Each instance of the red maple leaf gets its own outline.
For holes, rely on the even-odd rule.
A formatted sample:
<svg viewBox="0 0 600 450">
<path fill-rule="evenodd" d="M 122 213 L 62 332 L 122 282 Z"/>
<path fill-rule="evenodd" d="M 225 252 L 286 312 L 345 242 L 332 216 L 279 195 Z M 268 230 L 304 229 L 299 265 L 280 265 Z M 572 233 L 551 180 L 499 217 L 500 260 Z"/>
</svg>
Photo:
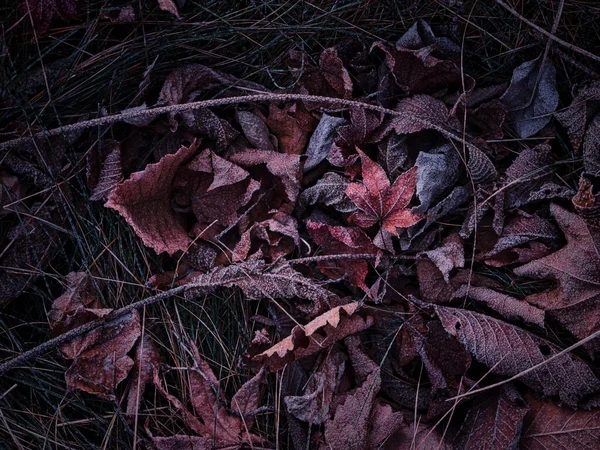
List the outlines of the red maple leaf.
<svg viewBox="0 0 600 450">
<path fill-rule="evenodd" d="M 364 154 L 361 150 L 357 149 L 362 161 L 362 183 L 350 183 L 346 189 L 346 194 L 359 209 L 349 217 L 349 221 L 364 229 L 370 228 L 378 223 L 384 229 L 393 234 L 397 234 L 397 229 L 410 227 L 421 219 L 422 215 L 415 214 L 406 208 L 415 192 L 416 184 L 416 167 L 412 168 L 400 176 L 391 184 L 385 172 L 380 165 L 376 163 Z"/>
</svg>

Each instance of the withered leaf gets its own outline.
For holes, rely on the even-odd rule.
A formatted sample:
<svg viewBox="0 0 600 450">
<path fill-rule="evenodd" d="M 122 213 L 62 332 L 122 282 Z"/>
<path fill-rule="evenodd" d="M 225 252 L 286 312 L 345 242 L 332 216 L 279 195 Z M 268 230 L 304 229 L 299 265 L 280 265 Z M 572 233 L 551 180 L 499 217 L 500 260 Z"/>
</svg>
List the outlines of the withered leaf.
<svg viewBox="0 0 600 450">
<path fill-rule="evenodd" d="M 459 267 L 463 267 L 465 262 L 463 241 L 458 234 L 452 234 L 443 241 L 441 246 L 435 249 L 425 252 L 428 258 L 433 262 L 443 275 L 445 281 L 448 283 L 450 271 L 455 268 Z"/>
<path fill-rule="evenodd" d="M 337 407 L 332 418 L 325 423 L 325 438 L 330 448 L 351 449 L 379 448 L 386 440 L 404 425 L 402 412 L 393 412 L 391 407 L 374 400 L 381 387 L 381 376 L 379 368 L 359 347 L 360 341 L 356 336 L 354 340 L 350 337 L 345 340 L 353 367 L 356 373 L 362 375 L 363 379 L 362 383 L 353 391 L 343 394 L 343 399 Z"/>
<path fill-rule="evenodd" d="M 507 118 L 509 123 L 516 132 L 519 137 L 524 138 L 532 136 L 542 129 L 549 121 L 558 104 L 559 99 L 556 84 L 556 69 L 550 61 L 541 56 L 533 60 L 528 61 L 515 68 L 509 87 L 500 99 L 508 110 Z"/>
<path fill-rule="evenodd" d="M 328 356 L 319 370 L 312 375 L 306 387 L 304 395 L 290 396 L 285 397 L 284 401 L 287 407 L 288 412 L 300 420 L 313 424 L 320 424 L 328 419 L 333 395 L 340 382 L 340 380 L 344 372 L 346 357 L 342 352 L 335 352 Z"/>
<path fill-rule="evenodd" d="M 106 201 L 114 189 L 123 179 L 121 159 L 121 152 L 120 143 L 112 140 L 108 153 L 103 158 L 98 176 L 94 183 L 90 198 L 93 201 L 104 200 Z"/>
<path fill-rule="evenodd" d="M 111 194 L 105 206 L 117 210 L 133 228 L 145 245 L 152 248 L 158 253 L 166 252 L 172 254 L 178 251 L 186 251 L 191 241 L 183 225 L 171 207 L 171 197 L 173 185 L 177 170 L 194 155 L 198 145 L 194 143 L 188 147 L 182 146 L 177 153 L 164 156 L 158 163 L 147 165 L 144 171 L 133 173 L 129 179 L 118 185 Z"/>
<path fill-rule="evenodd" d="M 287 364 L 316 352 L 352 334 L 358 333 L 372 325 L 373 321 L 372 317 L 363 318 L 354 314 L 358 308 L 358 303 L 352 303 L 341 306 L 337 306 L 322 314 L 304 326 L 298 325 L 293 328 L 289 336 L 267 350 L 257 355 L 254 359 L 262 362 L 273 371 L 279 370 Z"/>
<path fill-rule="evenodd" d="M 140 317 L 136 310 L 127 314 L 64 344 L 60 348 L 64 358 L 74 360 L 65 373 L 68 390 L 78 389 L 108 399 L 114 399 L 114 392 L 118 384 L 126 378 L 135 362 L 126 354 L 131 350 L 141 333 Z M 49 314 L 53 330 L 57 333 L 62 333 L 97 318 L 103 317 L 112 311 L 111 309 L 100 309 L 100 301 L 96 298 L 92 289 L 90 276 L 86 273 L 72 273 L 67 277 L 68 288 L 64 295 L 56 299 Z"/>
<path fill-rule="evenodd" d="M 170 13 L 179 19 L 181 18 L 179 14 L 179 7 L 183 6 L 186 0 L 158 0 L 158 4 L 160 9 Z"/>
<path fill-rule="evenodd" d="M 321 177 L 314 186 L 304 189 L 298 197 L 298 208 L 302 213 L 309 205 L 320 205 L 329 206 L 340 212 L 345 213 L 354 211 L 356 207 L 346 195 L 345 192 L 349 182 L 347 178 L 333 172 L 328 172 Z"/>
<path fill-rule="evenodd" d="M 265 164 L 267 169 L 271 174 L 280 179 L 285 189 L 286 194 L 290 202 L 295 202 L 300 189 L 301 171 L 300 159 L 299 155 L 289 154 L 284 154 L 272 151 L 265 151 L 248 149 L 231 156 L 230 160 L 233 162 L 243 166 L 253 166 Z"/>
<path fill-rule="evenodd" d="M 240 287 L 249 299 L 276 298 L 292 298 L 296 297 L 311 301 L 319 307 L 338 297 L 312 280 L 303 276 L 284 261 L 278 261 L 269 265 L 261 260 L 251 260 L 225 267 L 216 267 L 211 272 L 204 274 L 193 274 L 183 280 L 188 286 L 188 291 L 186 295 L 191 296 L 201 295 L 212 292 L 219 287 Z"/>
<path fill-rule="evenodd" d="M 404 173 L 391 184 L 384 170 L 361 151 L 358 150 L 362 163 L 362 171 L 363 179 L 362 183 L 350 183 L 346 189 L 346 194 L 359 209 L 351 215 L 349 220 L 365 230 L 378 223 L 384 229 L 393 234 L 398 234 L 398 228 L 407 228 L 420 220 L 421 216 L 415 214 L 406 208 L 415 192 L 417 170 L 414 168 Z"/>
<path fill-rule="evenodd" d="M 564 209 L 556 204 L 552 204 L 550 209 L 558 224 L 564 233 L 568 243 L 556 252 L 515 269 L 514 273 L 519 276 L 528 276 L 538 278 L 553 278 L 558 282 L 558 286 L 554 289 L 525 297 L 526 301 L 546 311 L 549 316 L 555 318 L 578 339 L 583 339 L 600 328 L 598 316 L 600 312 L 600 260 L 593 243 L 590 231 L 581 217 Z"/>
<path fill-rule="evenodd" d="M 386 139 L 378 143 L 378 155 L 377 160 L 382 167 L 386 172 L 390 178 L 395 178 L 401 174 L 408 159 L 408 147 L 406 135 L 399 135 L 394 132 L 389 134 Z"/>
<path fill-rule="evenodd" d="M 304 165 L 304 173 L 314 168 L 329 155 L 335 136 L 338 127 L 345 123 L 345 119 L 325 114 L 323 114 L 309 141 L 305 154 L 308 155 Z"/>
<path fill-rule="evenodd" d="M 155 373 L 155 384 L 158 390 L 183 416 L 183 420 L 190 429 L 201 435 L 202 439 L 183 435 L 179 435 L 157 439 L 166 449 L 185 448 L 193 443 L 192 449 L 208 449 L 219 448 L 235 449 L 240 448 L 245 444 L 258 444 L 264 442 L 261 438 L 249 432 L 254 423 L 253 417 L 245 415 L 254 412 L 258 407 L 260 399 L 260 385 L 264 382 L 265 371 L 261 370 L 241 387 L 231 400 L 231 409 L 236 415 L 231 414 L 220 404 L 219 399 L 226 400 L 219 386 L 219 382 L 209 365 L 202 358 L 192 341 L 191 346 L 194 359 L 194 367 L 188 369 L 189 381 L 189 396 L 194 413 L 190 412 L 176 397 L 168 393 Z M 208 440 L 211 446 L 204 447 Z"/>
<path fill-rule="evenodd" d="M 574 87 L 573 91 L 574 97 L 570 106 L 564 110 L 554 114 L 558 120 L 567 130 L 573 148 L 576 152 L 582 149 L 585 171 L 592 175 L 600 175 L 600 160 L 598 143 L 600 134 L 600 112 L 598 109 L 598 101 L 600 98 L 600 82 L 594 81 L 587 85 Z"/>
<path fill-rule="evenodd" d="M 372 244 L 372 240 L 358 227 L 346 227 L 330 225 L 314 222 L 309 220 L 307 224 L 308 231 L 315 243 L 322 247 L 326 254 L 367 254 L 376 255 L 382 252 Z M 368 270 L 368 264 L 365 260 L 355 259 L 341 259 L 338 261 L 319 263 L 319 270 L 326 275 L 333 279 L 347 278 L 350 283 L 368 292 L 368 288 L 365 284 L 365 280 Z"/>
<path fill-rule="evenodd" d="M 457 338 L 474 357 L 478 361 L 490 368 L 492 372 L 502 376 L 512 377 L 556 355 L 561 349 L 552 343 L 520 328 L 479 313 L 453 308 L 437 306 L 436 311 L 446 331 Z M 600 388 L 600 382 L 586 364 L 576 357 L 567 353 L 521 376 L 519 380 L 527 386 L 548 396 L 559 396 L 562 401 L 573 406 L 585 397 L 597 392 Z"/>
<path fill-rule="evenodd" d="M 459 433 L 454 441 L 454 447 L 467 450 L 477 449 L 518 450 L 524 416 L 528 413 L 528 408 L 517 392 L 511 385 L 495 391 L 493 395 L 485 394 L 476 400 L 467 414 Z"/>
<path fill-rule="evenodd" d="M 453 298 L 463 298 L 467 296 L 484 303 L 489 307 L 509 320 L 520 319 L 526 322 L 542 327 L 544 327 L 545 314 L 543 310 L 531 305 L 525 301 L 510 296 L 485 287 L 469 286 L 463 285 L 453 293 Z"/>
<path fill-rule="evenodd" d="M 551 401 L 539 401 L 528 395 L 527 402 L 530 410 L 525 417 L 520 448 L 527 450 L 556 450 L 560 449 L 593 448 L 597 447 L 600 439 L 600 411 L 596 410 L 589 411 L 573 410 L 567 407 L 562 407 Z"/>
<path fill-rule="evenodd" d="M 242 128 L 244 134 L 252 146 L 258 149 L 265 150 L 275 150 L 271 141 L 269 130 L 263 119 L 257 115 L 249 111 L 244 111 L 238 110 L 236 113 L 236 119 Z"/>
<path fill-rule="evenodd" d="M 285 154 L 292 155 L 299 155 L 303 153 L 311 131 L 316 127 L 316 120 L 298 103 L 293 103 L 281 108 L 271 104 L 269 110 L 269 115 L 265 121 L 273 134 L 277 137 L 279 145 L 279 151 Z"/>
<path fill-rule="evenodd" d="M 126 416 L 134 416 L 138 413 L 140 402 L 147 385 L 153 381 L 153 376 L 154 372 L 159 370 L 161 360 L 155 345 L 149 335 L 145 333 L 138 343 L 135 352 L 134 364 L 131 373 L 131 385 L 129 389 L 126 412 Z"/>
<path fill-rule="evenodd" d="M 416 193 L 420 201 L 419 212 L 424 213 L 442 198 L 443 195 L 456 184 L 459 175 L 460 159 L 457 151 L 451 144 L 445 144 L 428 152 L 420 152 L 415 163 L 417 168 L 416 185 Z"/>
</svg>

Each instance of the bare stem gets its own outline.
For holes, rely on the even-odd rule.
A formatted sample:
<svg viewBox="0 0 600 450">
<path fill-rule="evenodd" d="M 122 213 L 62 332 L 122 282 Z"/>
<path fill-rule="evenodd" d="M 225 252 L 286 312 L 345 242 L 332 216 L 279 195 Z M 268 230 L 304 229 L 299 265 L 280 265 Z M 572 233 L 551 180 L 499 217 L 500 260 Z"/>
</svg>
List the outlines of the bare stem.
<svg viewBox="0 0 600 450">
<path fill-rule="evenodd" d="M 173 289 L 152 296 L 119 309 L 115 310 L 103 318 L 92 321 L 58 336 L 35 347 L 10 360 L 0 364 L 0 376 L 8 371 L 26 363 L 63 344 L 73 339 L 103 326 L 127 314 L 132 311 L 157 302 L 167 299 L 176 295 L 185 290 L 188 286 L 180 286 Z"/>
<path fill-rule="evenodd" d="M 103 126 L 136 118 L 153 116 L 165 113 L 172 113 L 205 108 L 250 102 L 269 101 L 282 101 L 299 100 L 307 102 L 325 103 L 374 110 L 385 114 L 398 115 L 398 112 L 384 107 L 360 101 L 312 95 L 263 93 L 243 96 L 220 98 L 167 106 L 143 109 L 138 109 L 79 122 L 48 130 L 41 131 L 30 136 L 26 136 L 0 143 L 0 150 L 23 144 L 35 138 L 49 137 L 99 126 Z"/>
</svg>

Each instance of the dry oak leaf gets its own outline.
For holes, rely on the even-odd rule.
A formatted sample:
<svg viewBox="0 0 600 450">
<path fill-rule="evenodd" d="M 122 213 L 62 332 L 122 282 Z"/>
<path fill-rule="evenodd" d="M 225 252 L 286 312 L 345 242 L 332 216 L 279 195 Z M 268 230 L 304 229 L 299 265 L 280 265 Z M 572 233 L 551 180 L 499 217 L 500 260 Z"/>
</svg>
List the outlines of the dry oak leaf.
<svg viewBox="0 0 600 450">
<path fill-rule="evenodd" d="M 527 331 L 483 314 L 456 308 L 436 306 L 436 312 L 447 332 L 456 337 L 477 361 L 489 367 L 493 373 L 506 377 L 515 376 L 547 360 L 561 351 L 558 346 Z M 547 396 L 557 396 L 568 405 L 576 406 L 579 401 L 600 390 L 600 382 L 586 364 L 578 358 L 568 353 L 553 359 L 547 363 L 519 377 L 518 380 L 534 390 L 542 393 Z"/>
<path fill-rule="evenodd" d="M 415 167 L 400 176 L 391 185 L 384 170 L 359 149 L 357 149 L 362 161 L 362 183 L 350 183 L 346 189 L 346 194 L 359 209 L 349 217 L 349 221 L 364 229 L 368 229 L 378 223 L 391 234 L 398 234 L 398 228 L 408 228 L 420 220 L 422 216 L 412 213 L 410 209 L 406 208 L 415 193 L 417 168 Z"/>
<path fill-rule="evenodd" d="M 67 388 L 71 391 L 78 389 L 106 399 L 114 399 L 114 392 L 118 384 L 126 378 L 135 362 L 127 355 L 141 335 L 141 326 L 138 311 L 133 311 L 98 328 L 63 344 L 60 348 L 64 358 L 74 360 L 65 373 Z M 67 279 L 69 285 L 67 291 L 55 301 L 49 315 L 54 333 L 63 333 L 86 322 L 106 316 L 113 310 L 96 308 L 101 304 L 94 295 L 90 276 L 86 273 L 70 273 Z"/>
<path fill-rule="evenodd" d="M 550 209 L 558 224 L 564 233 L 568 243 L 556 252 L 515 269 L 514 273 L 519 276 L 526 276 L 544 279 L 551 278 L 557 281 L 558 285 L 555 289 L 531 295 L 525 298 L 527 302 L 545 310 L 549 316 L 557 320 L 578 339 L 582 339 L 600 329 L 600 259 L 595 247 L 590 231 L 581 217 L 564 209 L 556 204 L 552 204 Z"/>
<path fill-rule="evenodd" d="M 178 251 L 186 251 L 192 241 L 188 235 L 182 223 L 171 208 L 171 198 L 174 179 L 179 168 L 193 156 L 197 148 L 195 141 L 190 147 L 183 146 L 174 154 L 164 156 L 158 163 L 147 165 L 144 171 L 133 173 L 129 179 L 116 186 L 104 206 L 117 210 L 133 228 L 135 232 L 147 247 L 153 248 L 157 253 L 167 252 L 171 255 Z"/>
<path fill-rule="evenodd" d="M 525 417 L 520 446 L 524 450 L 550 450 L 583 449 L 596 449 L 600 440 L 600 413 L 598 409 L 590 411 L 574 410 L 567 407 L 562 407 L 551 401 L 539 401 L 530 396 L 526 397 L 530 410 Z"/>
<path fill-rule="evenodd" d="M 126 415 L 130 417 L 134 416 L 138 413 L 141 400 L 147 385 L 153 382 L 153 375 L 155 371 L 159 370 L 161 362 L 160 356 L 151 338 L 145 333 L 138 343 L 135 352 L 135 356 L 134 363 L 131 374 L 131 385 L 129 389 L 127 402 Z"/>
<path fill-rule="evenodd" d="M 499 450 L 518 450 L 524 418 L 529 410 L 514 387 L 510 386 L 495 390 L 493 395 L 484 394 L 477 399 L 471 407 L 465 418 L 461 428 L 454 441 L 454 447 L 463 450 L 478 450 L 482 449 Z"/>
<path fill-rule="evenodd" d="M 359 306 L 357 302 L 335 307 L 319 316 L 305 325 L 298 325 L 293 328 L 290 335 L 272 347 L 254 357 L 254 360 L 262 362 L 272 371 L 276 371 L 282 368 L 287 364 L 315 353 L 348 336 L 359 332 L 371 326 L 373 322 L 372 317 L 363 318 L 354 314 Z"/>
<path fill-rule="evenodd" d="M 342 254 L 347 255 L 366 254 L 377 255 L 381 254 L 381 250 L 374 246 L 370 238 L 359 227 L 348 227 L 329 225 L 308 220 L 307 228 L 313 241 L 324 249 L 324 254 Z M 363 259 L 353 259 L 349 258 L 328 262 L 321 262 L 318 269 L 328 277 L 333 279 L 346 278 L 351 284 L 369 292 L 365 282 L 368 270 L 368 263 Z"/>
<path fill-rule="evenodd" d="M 190 448 L 194 450 L 223 449 L 236 449 L 241 448 L 246 444 L 264 444 L 264 440 L 250 432 L 254 424 L 254 416 L 250 414 L 258 409 L 260 398 L 260 385 L 264 382 L 265 370 L 261 369 L 255 376 L 244 384 L 231 399 L 230 408 L 233 414 L 228 411 L 220 402 L 228 403 L 219 385 L 219 381 L 210 367 L 201 357 L 196 347 L 192 341 L 191 346 L 194 359 L 194 367 L 188 369 L 189 383 L 189 398 L 193 408 L 193 413 L 186 408 L 183 403 L 174 396 L 168 393 L 159 379 L 156 370 L 154 376 L 157 389 L 183 416 L 183 420 L 189 428 L 200 436 L 177 435 L 164 438 L 151 438 L 160 448 L 171 449 Z M 192 441 L 194 446 L 189 447 Z"/>
</svg>

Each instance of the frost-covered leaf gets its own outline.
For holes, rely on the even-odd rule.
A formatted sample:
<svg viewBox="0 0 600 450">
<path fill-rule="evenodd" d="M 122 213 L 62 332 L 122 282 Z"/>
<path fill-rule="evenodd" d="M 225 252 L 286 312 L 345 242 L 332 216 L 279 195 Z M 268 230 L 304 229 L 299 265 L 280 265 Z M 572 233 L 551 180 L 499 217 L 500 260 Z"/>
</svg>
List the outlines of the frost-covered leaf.
<svg viewBox="0 0 600 450">
<path fill-rule="evenodd" d="M 561 349 L 552 343 L 520 328 L 482 314 L 461 309 L 437 306 L 436 311 L 446 331 L 457 338 L 473 356 L 476 360 L 485 365 L 494 373 L 504 377 L 512 377 L 525 371 L 559 353 Z M 586 364 L 571 354 L 567 353 L 553 359 L 547 363 L 521 376 L 518 380 L 534 390 L 549 396 L 558 396 L 564 402 L 573 406 L 586 397 L 600 390 L 600 382 Z"/>
<path fill-rule="evenodd" d="M 349 182 L 347 178 L 333 172 L 328 172 L 321 177 L 314 186 L 304 189 L 298 198 L 298 209 L 302 212 L 309 206 L 322 204 L 333 208 L 339 212 L 346 213 L 354 211 L 356 207 L 346 195 L 345 192 Z"/>
<path fill-rule="evenodd" d="M 541 56 L 533 60 L 523 63 L 514 70 L 510 85 L 507 90 L 500 99 L 508 110 L 507 120 L 519 137 L 526 138 L 535 134 L 543 128 L 549 121 L 558 104 L 559 99 L 556 84 L 556 69 L 550 61 Z"/>
<path fill-rule="evenodd" d="M 525 417 L 520 448 L 524 450 L 547 450 L 596 448 L 600 439 L 600 411 L 597 409 L 589 411 L 575 410 L 557 404 L 551 401 L 539 401 L 528 395 L 527 402 L 530 410 Z"/>
<path fill-rule="evenodd" d="M 551 278 L 557 281 L 558 286 L 554 289 L 527 296 L 526 301 L 546 311 L 549 316 L 557 320 L 578 339 L 582 339 L 600 329 L 600 258 L 595 248 L 590 231 L 581 217 L 564 209 L 556 204 L 552 204 L 550 209 L 558 224 L 564 233 L 568 243 L 556 252 L 515 269 L 514 273 L 519 276 L 526 276 L 544 279 Z"/>
<path fill-rule="evenodd" d="M 127 377 L 135 362 L 128 355 L 141 333 L 141 322 L 136 310 L 74 339 L 62 345 L 60 349 L 64 357 L 73 361 L 65 374 L 68 390 L 81 390 L 108 399 L 113 399 L 116 386 Z M 71 273 L 67 278 L 67 291 L 55 300 L 49 314 L 54 333 L 63 333 L 92 320 L 106 316 L 113 310 L 100 308 L 101 303 L 93 289 L 91 278 L 87 273 Z"/>
<path fill-rule="evenodd" d="M 315 353 L 348 336 L 359 332 L 371 326 L 374 320 L 370 317 L 364 319 L 355 313 L 359 306 L 357 302 L 335 307 L 320 315 L 304 326 L 298 325 L 293 328 L 290 335 L 272 347 L 254 357 L 254 359 L 263 363 L 273 371 L 281 369 L 287 364 Z"/>
<path fill-rule="evenodd" d="M 399 228 L 407 228 L 420 220 L 421 216 L 415 214 L 406 208 L 415 193 L 417 169 L 413 168 L 399 177 L 391 184 L 382 168 L 362 152 L 358 150 L 361 157 L 363 179 L 362 183 L 350 183 L 346 189 L 346 193 L 357 207 L 357 211 L 350 216 L 349 220 L 363 229 L 367 229 L 377 224 L 390 233 L 397 234 Z"/>
<path fill-rule="evenodd" d="M 518 450 L 523 424 L 523 419 L 529 410 L 514 387 L 509 386 L 495 391 L 493 395 L 484 394 L 474 402 L 466 416 L 459 433 L 454 441 L 455 448 L 470 450 L 486 449 L 493 450 Z"/>
<path fill-rule="evenodd" d="M 424 213 L 436 203 L 442 199 L 442 195 L 454 187 L 458 179 L 461 162 L 457 151 L 451 144 L 446 144 L 427 152 L 420 152 L 415 163 L 417 168 L 416 187 L 417 195 L 420 201 L 419 212 Z"/>
<path fill-rule="evenodd" d="M 121 150 L 119 142 L 114 141 L 110 143 L 110 148 L 107 154 L 104 155 L 99 172 L 91 193 L 90 200 L 95 201 L 102 200 L 106 201 L 114 189 L 123 179 L 121 160 Z"/>
<path fill-rule="evenodd" d="M 306 151 L 307 158 L 304 165 L 304 171 L 307 172 L 315 167 L 329 155 L 338 127 L 342 125 L 346 121 L 342 118 L 323 114 L 316 129 L 313 133 L 308 144 Z"/>
<path fill-rule="evenodd" d="M 464 254 L 464 247 L 462 239 L 456 234 L 452 234 L 443 241 L 441 246 L 435 249 L 424 252 L 427 256 L 437 267 L 443 275 L 445 281 L 448 283 L 450 271 L 455 268 L 464 266 L 465 261 Z"/>
<path fill-rule="evenodd" d="M 252 146 L 258 149 L 267 150 L 275 150 L 270 139 L 270 135 L 269 130 L 263 119 L 257 115 L 249 111 L 244 111 L 238 110 L 236 113 L 236 119 L 242 128 L 244 134 Z"/>
<path fill-rule="evenodd" d="M 174 181 L 178 169 L 191 158 L 196 151 L 197 146 L 194 142 L 190 147 L 183 146 L 177 153 L 164 156 L 158 163 L 147 165 L 144 171 L 133 173 L 129 179 L 118 185 L 112 192 L 105 206 L 117 210 L 133 228 L 145 245 L 152 248 L 158 253 L 165 252 L 172 254 L 178 251 L 186 251 L 192 241 L 188 235 L 183 225 L 171 207 L 171 197 Z"/>
</svg>

